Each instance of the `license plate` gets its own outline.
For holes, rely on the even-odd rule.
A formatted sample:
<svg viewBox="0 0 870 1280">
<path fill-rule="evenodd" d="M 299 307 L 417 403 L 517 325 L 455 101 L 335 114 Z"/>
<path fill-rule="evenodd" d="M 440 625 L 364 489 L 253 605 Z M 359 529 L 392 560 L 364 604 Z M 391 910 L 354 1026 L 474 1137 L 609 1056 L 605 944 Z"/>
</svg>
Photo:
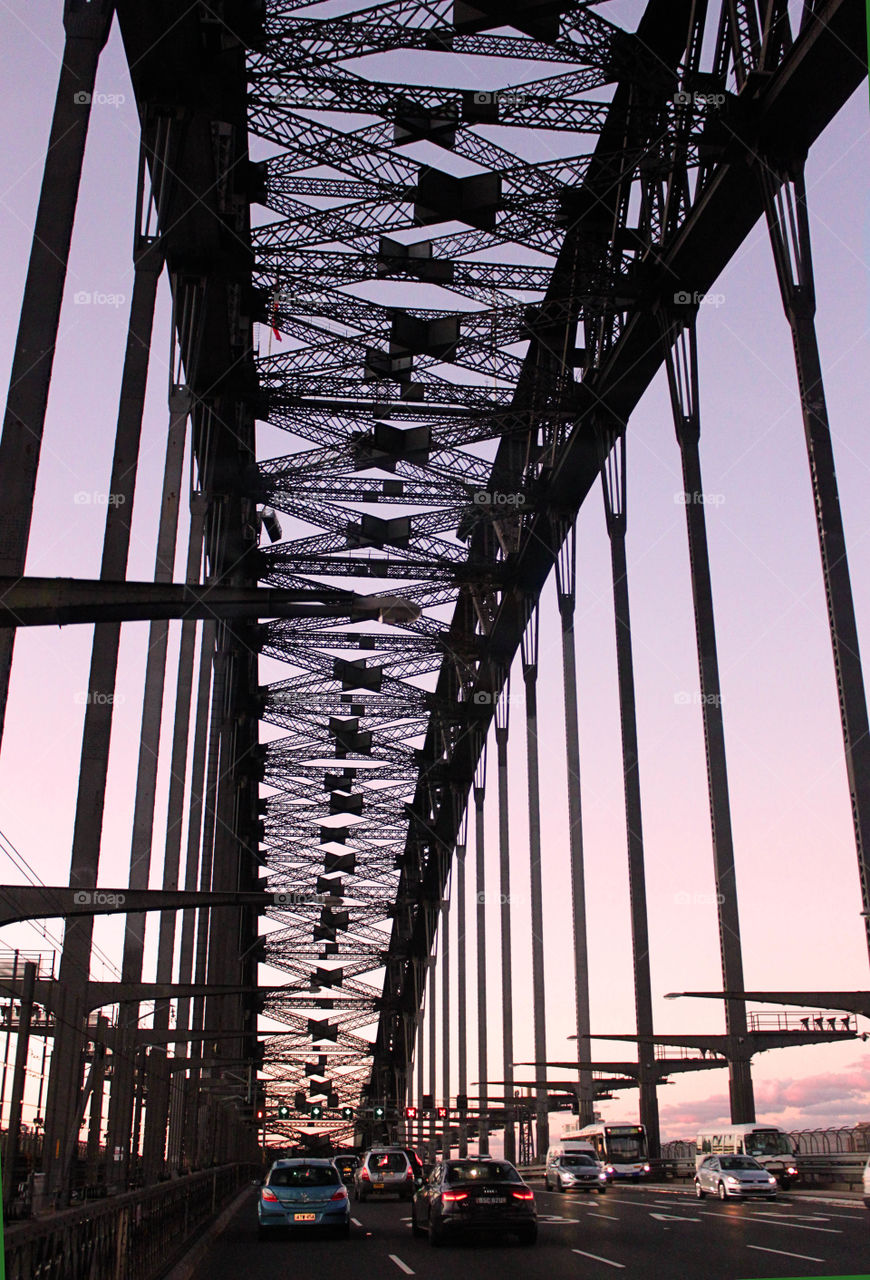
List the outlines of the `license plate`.
<svg viewBox="0 0 870 1280">
<path fill-rule="evenodd" d="M 485 1205 L 504 1204 L 507 1202 L 506 1197 L 487 1197 L 485 1198 L 481 1198 L 476 1202 L 480 1205 Z"/>
<path fill-rule="evenodd" d="M 373 1189 L 378 1190 L 383 1190 L 385 1186 L 384 1182 L 375 1182 L 373 1185 Z"/>
<path fill-rule="evenodd" d="M 316 1221 L 317 1214 L 313 1213 L 294 1213 L 293 1217 L 294 1221 L 301 1222 L 307 1222 Z"/>
</svg>

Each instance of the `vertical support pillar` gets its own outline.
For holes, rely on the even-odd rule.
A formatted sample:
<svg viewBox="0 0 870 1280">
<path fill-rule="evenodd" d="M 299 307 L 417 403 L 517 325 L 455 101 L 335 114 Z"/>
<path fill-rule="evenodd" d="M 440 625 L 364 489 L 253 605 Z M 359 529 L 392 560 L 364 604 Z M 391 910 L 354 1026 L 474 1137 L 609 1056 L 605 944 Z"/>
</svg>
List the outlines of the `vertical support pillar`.
<svg viewBox="0 0 870 1280">
<path fill-rule="evenodd" d="M 92 1084 L 87 1145 L 87 1185 L 94 1185 L 98 1180 L 100 1165 L 100 1152 L 105 1084 L 105 1049 L 108 1020 L 101 1014 L 97 1019 L 94 1034 L 95 1052 L 92 1069 Z"/>
<path fill-rule="evenodd" d="M 541 858 L 540 787 L 538 742 L 537 693 L 539 614 L 536 607 L 522 640 L 522 659 L 525 690 L 529 831 L 533 1013 L 534 1031 L 534 1053 L 537 1079 L 547 1070 L 545 981 L 544 970 L 542 875 Z M 547 1088 L 540 1086 L 535 1089 L 536 1149 L 538 1157 L 545 1155 L 549 1146 L 549 1118 Z"/>
<path fill-rule="evenodd" d="M 870 953 L 870 735 L 865 688 L 824 384 L 815 326 L 815 290 L 803 162 L 795 168 L 793 177 L 785 167 L 778 173 L 772 164 L 758 166 L 764 193 L 768 226 L 785 313 L 791 330 L 814 503 L 850 795 L 867 945 Z"/>
<path fill-rule="evenodd" d="M 576 528 L 573 524 L 560 549 L 556 563 L 558 600 L 561 623 L 567 766 L 567 780 L 573 928 L 574 934 L 574 965 L 578 1063 L 591 1061 L 591 1038 L 587 929 L 581 799 L 579 739 L 574 622 L 576 586 Z M 593 1090 L 591 1069 L 580 1067 L 578 1081 L 579 1124 L 583 1125 L 593 1122 Z"/>
<path fill-rule="evenodd" d="M 147 889 L 150 876 L 154 813 L 169 628 L 167 620 L 157 620 L 150 623 L 143 696 L 136 792 L 134 806 L 128 886 L 132 889 Z M 173 577 L 189 398 L 186 392 L 176 391 L 171 399 L 154 580 L 158 582 L 171 582 Z M 109 1144 L 128 1150 L 132 1082 L 130 1061 L 122 1059 L 119 1070 L 113 1075 L 109 1109 Z M 121 981 L 128 983 L 141 982 L 145 937 L 146 913 L 129 913 L 126 918 Z M 139 1024 L 139 1005 L 121 1005 L 122 1015 L 133 1027 Z M 123 1158 L 118 1172 L 122 1185 L 127 1179 Z"/>
<path fill-rule="evenodd" d="M 478 1154 L 489 1154 L 487 1021 L 487 963 L 486 940 L 486 888 L 484 812 L 486 762 L 486 746 L 484 745 L 474 780 L 473 791 L 475 810 L 476 878 L 477 909 L 476 914 L 478 1046 L 478 1087 L 479 1107 Z"/>
<path fill-rule="evenodd" d="M 437 1095 L 436 1067 L 437 1059 L 436 1045 L 437 1027 L 436 1019 L 437 1013 L 436 1006 L 437 1002 L 436 991 L 436 957 L 433 951 L 429 961 L 429 971 L 427 980 L 428 1046 L 428 1093 L 432 1095 L 433 1107 L 436 1103 Z M 433 1110 L 430 1114 L 427 1143 L 430 1160 L 434 1161 L 437 1147 L 437 1127 L 436 1123 L 437 1113 Z"/>
<path fill-rule="evenodd" d="M 466 936 L 466 840 L 467 813 L 464 817 L 460 841 L 456 847 L 455 875 L 456 883 L 457 958 L 457 1039 L 458 1061 L 458 1095 L 467 1099 L 468 1087 L 467 1058 L 467 997 L 466 974 L 467 953 Z M 459 1158 L 465 1158 L 468 1154 L 468 1132 L 466 1114 L 464 1108 L 459 1115 Z"/>
<path fill-rule="evenodd" d="M 442 1139 L 443 1158 L 448 1159 L 450 1155 L 450 959 L 448 902 L 446 898 L 442 903 L 440 931 L 441 939 L 442 991 L 441 1023 L 442 1027 L 442 1073 L 441 1088 L 442 1104 L 446 1109 Z"/>
<path fill-rule="evenodd" d="M 512 961 L 509 821 L 508 796 L 508 748 L 510 681 L 507 676 L 496 709 L 496 726 L 499 832 L 501 968 L 502 1037 L 505 1110 L 504 1153 L 506 1160 L 516 1163 L 516 1140 L 513 1098 L 514 1088 L 513 1045 Z"/>
<path fill-rule="evenodd" d="M 126 575 L 155 302 L 162 261 L 158 245 L 141 245 L 133 260 L 135 267 L 110 484 L 114 501 L 107 505 L 100 577 L 105 581 L 123 581 Z M 117 623 L 101 623 L 94 628 L 82 740 L 69 881 L 72 888 L 91 891 L 97 883 L 121 626 Z M 58 1174 L 51 1164 L 58 1137 L 65 1141 L 79 1101 L 72 1092 L 81 1050 L 72 1026 L 65 1021 L 57 1026 L 53 1047 L 47 1101 L 43 1164 L 50 1190 L 55 1188 Z M 66 921 L 59 979 L 62 985 L 83 997 L 88 978 L 94 918 L 85 916 Z"/>
<path fill-rule="evenodd" d="M 96 0 L 86 4 L 78 0 L 64 0 L 65 42 L 45 163 L 11 371 L 0 448 L 0 575 L 18 577 L 24 573 L 48 398 L 98 60 L 107 39 L 114 10 L 114 0 Z M 2 627 L 0 631 L 0 741 L 3 731 L 15 630 Z"/>
<path fill-rule="evenodd" d="M 633 958 L 639 1073 L 640 1121 L 646 1128 L 650 1155 L 657 1160 L 660 1154 L 660 1131 L 654 1059 L 651 981 L 636 707 L 625 541 L 627 521 L 626 441 L 624 430 L 616 439 L 607 431 L 602 431 L 602 485 L 607 529 L 610 542 L 616 640 L 617 671 L 620 708 Z"/>
<path fill-rule="evenodd" d="M 711 819 L 720 944 L 724 990 L 736 993 L 744 991 L 744 983 L 721 693 L 699 449 L 700 419 L 696 329 L 694 313 L 665 324 L 666 362 L 675 427 L 681 453 L 698 657 Z M 752 1122 L 756 1118 L 750 1063 L 734 1054 L 729 1054 L 729 1084 L 732 1123 Z M 735 1046 L 746 1034 L 747 1025 L 744 1001 L 725 1000 L 726 1029 Z"/>
<path fill-rule="evenodd" d="M 417 1075 L 417 1143 L 422 1149 L 424 1140 L 424 1126 L 422 1100 L 424 1089 L 424 1053 L 425 1021 L 422 1008 L 418 1017 L 416 1057 Z"/>
<path fill-rule="evenodd" d="M 2 1199 L 4 1208 L 10 1204 L 15 1181 L 20 1133 L 22 1106 L 30 1039 L 30 1032 L 37 966 L 28 960 L 24 966 L 21 992 L 19 1022 L 16 1040 L 16 1053 L 13 1073 L 12 1090 L 2 1171 Z"/>
</svg>

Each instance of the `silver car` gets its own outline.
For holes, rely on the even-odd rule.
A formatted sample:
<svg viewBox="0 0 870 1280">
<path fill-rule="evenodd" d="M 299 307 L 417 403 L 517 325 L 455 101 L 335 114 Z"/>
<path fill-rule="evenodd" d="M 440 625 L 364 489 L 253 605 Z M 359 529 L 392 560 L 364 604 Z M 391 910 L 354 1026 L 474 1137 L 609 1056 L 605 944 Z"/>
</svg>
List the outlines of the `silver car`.
<svg viewBox="0 0 870 1280">
<path fill-rule="evenodd" d="M 865 1206 L 870 1210 L 870 1159 L 868 1159 L 863 1171 L 863 1197 Z"/>
<path fill-rule="evenodd" d="M 545 1179 L 547 1190 L 553 1189 L 553 1182 L 556 1189 L 563 1193 L 574 1190 L 595 1191 L 604 1194 L 607 1189 L 607 1176 L 602 1165 L 589 1154 L 565 1152 L 547 1168 Z"/>
<path fill-rule="evenodd" d="M 363 1155 L 361 1163 L 354 1172 L 355 1199 L 363 1202 L 372 1196 L 389 1195 L 398 1195 L 400 1199 L 412 1199 L 415 1188 L 414 1172 L 410 1161 L 403 1149 L 395 1147 L 371 1148 Z"/>
<path fill-rule="evenodd" d="M 707 1194 L 716 1195 L 723 1201 L 730 1198 L 743 1197 L 775 1199 L 777 1192 L 777 1183 L 775 1177 L 769 1173 L 752 1157 L 740 1155 L 708 1156 L 698 1168 L 694 1179 L 697 1198 L 702 1198 Z"/>
</svg>

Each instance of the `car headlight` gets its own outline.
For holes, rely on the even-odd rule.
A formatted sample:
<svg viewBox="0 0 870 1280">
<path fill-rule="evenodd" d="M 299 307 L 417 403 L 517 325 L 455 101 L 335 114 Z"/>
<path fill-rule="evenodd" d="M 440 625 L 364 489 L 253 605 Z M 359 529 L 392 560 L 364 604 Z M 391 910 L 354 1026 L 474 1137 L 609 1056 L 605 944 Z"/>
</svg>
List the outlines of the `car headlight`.
<svg viewBox="0 0 870 1280">
<path fill-rule="evenodd" d="M 642 1168 L 643 1173 L 644 1172 L 650 1172 L 650 1165 L 648 1164 L 644 1164 Z"/>
<path fill-rule="evenodd" d="M 602 1181 L 606 1181 L 607 1179 L 607 1175 L 605 1172 L 601 1172 L 598 1176 L 599 1180 Z"/>
<path fill-rule="evenodd" d="M 789 1167 L 786 1171 L 788 1175 L 794 1176 L 798 1172 L 796 1167 Z"/>
<path fill-rule="evenodd" d="M 768 1177 L 768 1182 L 775 1185 L 776 1183 L 776 1179 L 774 1176 L 770 1175 Z"/>
<path fill-rule="evenodd" d="M 614 1167 L 609 1164 L 605 1166 L 605 1170 L 606 1174 L 611 1175 L 614 1173 Z"/>
<path fill-rule="evenodd" d="M 726 1183 L 732 1186 L 739 1186 L 739 1179 L 730 1175 L 726 1175 L 725 1180 Z"/>
</svg>

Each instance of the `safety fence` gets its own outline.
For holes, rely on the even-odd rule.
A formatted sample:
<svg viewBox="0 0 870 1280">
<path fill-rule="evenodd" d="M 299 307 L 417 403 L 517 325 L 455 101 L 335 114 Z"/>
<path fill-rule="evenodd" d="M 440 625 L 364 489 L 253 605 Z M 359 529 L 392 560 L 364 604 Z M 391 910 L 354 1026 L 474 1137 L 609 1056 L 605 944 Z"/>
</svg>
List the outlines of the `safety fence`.
<svg viewBox="0 0 870 1280">
<path fill-rule="evenodd" d="M 187 1244 L 245 1183 L 263 1173 L 259 1166 L 232 1164 L 196 1173 L 141 1191 L 128 1193 L 96 1204 L 84 1205 L 6 1228 L 6 1280 L 156 1280 L 183 1253 Z"/>
</svg>

